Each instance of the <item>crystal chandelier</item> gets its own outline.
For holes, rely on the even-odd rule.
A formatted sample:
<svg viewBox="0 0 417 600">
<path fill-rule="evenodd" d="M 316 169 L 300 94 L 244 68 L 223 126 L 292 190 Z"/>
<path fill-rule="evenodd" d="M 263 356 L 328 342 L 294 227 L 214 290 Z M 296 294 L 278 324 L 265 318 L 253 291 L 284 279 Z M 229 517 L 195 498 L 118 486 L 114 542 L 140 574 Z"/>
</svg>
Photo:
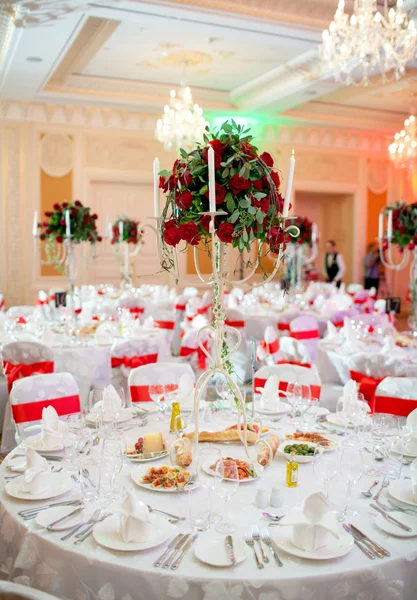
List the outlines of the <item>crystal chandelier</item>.
<svg viewBox="0 0 417 600">
<path fill-rule="evenodd" d="M 407 168 L 413 168 L 415 159 L 417 158 L 417 137 L 416 118 L 414 115 L 410 115 L 404 122 L 404 127 L 401 131 L 396 133 L 394 137 L 394 141 L 390 144 L 388 149 L 390 158 L 396 167 Z"/>
<path fill-rule="evenodd" d="M 197 104 L 193 104 L 193 99 L 190 87 L 181 86 L 177 96 L 176 90 L 171 90 L 170 95 L 170 101 L 169 105 L 165 105 L 162 118 L 158 119 L 155 134 L 156 139 L 161 142 L 166 150 L 177 148 L 191 149 L 197 141 L 203 141 L 203 135 L 208 123 L 203 116 L 203 109 Z"/>
<path fill-rule="evenodd" d="M 388 80 L 387 73 L 392 72 L 393 78 L 399 79 L 404 73 L 406 64 L 413 58 L 417 45 L 417 33 L 414 21 L 409 19 L 403 5 L 403 0 L 397 0 L 396 7 L 388 8 L 386 0 L 383 14 L 377 10 L 377 0 L 355 0 L 353 14 L 349 17 L 344 11 L 345 4 L 344 0 L 340 0 L 336 12 L 328 30 L 324 30 L 322 36 L 322 44 L 320 48 L 320 56 L 322 64 L 326 69 L 333 71 L 336 81 L 348 84 L 368 85 L 370 77 L 379 74 L 384 82 Z"/>
</svg>

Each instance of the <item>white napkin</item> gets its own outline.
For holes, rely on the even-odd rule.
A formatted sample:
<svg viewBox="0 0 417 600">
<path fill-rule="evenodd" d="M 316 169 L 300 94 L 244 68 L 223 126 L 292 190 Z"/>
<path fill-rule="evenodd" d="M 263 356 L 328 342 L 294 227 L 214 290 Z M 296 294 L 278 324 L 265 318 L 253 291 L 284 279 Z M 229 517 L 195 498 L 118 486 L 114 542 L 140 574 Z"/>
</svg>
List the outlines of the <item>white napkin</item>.
<svg viewBox="0 0 417 600">
<path fill-rule="evenodd" d="M 41 457 L 33 448 L 28 448 L 26 454 L 26 468 L 22 477 L 21 490 L 22 492 L 35 495 L 46 491 L 48 487 L 48 479 L 51 472 L 51 467 L 45 458 Z"/>
<path fill-rule="evenodd" d="M 303 550 L 311 552 L 327 545 L 340 537 L 339 533 L 340 529 L 326 497 L 321 493 L 314 493 L 305 499 L 301 507 L 295 507 L 288 512 L 280 521 L 280 526 L 293 526 L 292 541 L 293 545 Z"/>
<path fill-rule="evenodd" d="M 268 409 L 279 409 L 280 403 L 278 394 L 279 378 L 278 376 L 272 375 L 267 380 L 263 389 L 260 400 L 261 407 Z"/>
<path fill-rule="evenodd" d="M 343 386 L 343 413 L 349 414 L 356 403 L 358 398 L 357 393 L 357 388 L 355 380 L 350 380 Z"/>
<path fill-rule="evenodd" d="M 290 337 L 282 337 L 280 340 L 280 352 L 279 359 L 298 362 L 304 364 L 310 364 L 310 359 L 307 348 L 306 346 L 295 339 Z"/>
<path fill-rule="evenodd" d="M 48 406 L 42 410 L 42 429 L 41 436 L 43 448 L 45 450 L 63 449 L 64 444 L 64 433 L 66 430 L 66 426 L 64 422 L 60 421 L 57 413 L 53 406 Z"/>
<path fill-rule="evenodd" d="M 124 542 L 146 542 L 152 538 L 152 530 L 153 526 L 150 520 L 150 514 L 147 505 L 137 500 L 133 491 L 128 492 L 122 503 L 122 509 L 123 511 L 120 517 L 120 534 Z"/>
<path fill-rule="evenodd" d="M 152 330 L 154 329 L 154 319 L 150 316 L 145 319 L 143 325 L 143 329 Z"/>
<path fill-rule="evenodd" d="M 95 332 L 95 342 L 100 345 L 109 344 L 113 342 L 114 338 L 117 334 L 117 327 L 114 323 L 104 322 L 98 326 Z"/>
<path fill-rule="evenodd" d="M 115 412 L 120 412 L 122 408 L 122 400 L 116 391 L 113 385 L 109 385 L 103 389 L 103 399 L 94 405 L 93 410 L 94 411 L 102 410 L 102 417 L 104 421 L 112 420 L 115 416 Z"/>
<path fill-rule="evenodd" d="M 186 373 L 181 376 L 179 383 L 178 390 L 178 399 L 182 408 L 189 407 L 193 406 L 194 396 L 194 383 L 193 378 L 188 374 Z"/>
<path fill-rule="evenodd" d="M 396 345 L 394 337 L 391 335 L 387 335 L 384 339 L 382 347 L 379 353 L 384 356 L 390 357 L 394 356 L 399 357 L 405 357 L 407 353 L 406 350 Z"/>
<path fill-rule="evenodd" d="M 327 331 L 326 340 L 334 340 L 339 337 L 339 332 L 336 326 L 330 321 L 328 321 L 327 324 Z"/>
</svg>

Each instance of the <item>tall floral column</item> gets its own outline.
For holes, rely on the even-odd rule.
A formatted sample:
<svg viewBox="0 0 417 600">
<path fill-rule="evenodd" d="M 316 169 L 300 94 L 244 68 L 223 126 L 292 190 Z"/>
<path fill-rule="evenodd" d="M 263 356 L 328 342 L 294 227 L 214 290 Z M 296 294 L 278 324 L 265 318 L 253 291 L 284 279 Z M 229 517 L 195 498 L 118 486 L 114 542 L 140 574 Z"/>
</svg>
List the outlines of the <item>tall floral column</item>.
<svg viewBox="0 0 417 600">
<path fill-rule="evenodd" d="M 143 242 L 143 233 L 139 221 L 134 220 L 124 215 L 125 216 L 118 217 L 112 226 L 111 239 L 111 243 L 115 249 L 115 255 L 120 267 L 121 281 L 121 286 L 127 284 L 131 284 L 133 277 L 133 264 L 131 260 L 139 253 Z"/>
</svg>

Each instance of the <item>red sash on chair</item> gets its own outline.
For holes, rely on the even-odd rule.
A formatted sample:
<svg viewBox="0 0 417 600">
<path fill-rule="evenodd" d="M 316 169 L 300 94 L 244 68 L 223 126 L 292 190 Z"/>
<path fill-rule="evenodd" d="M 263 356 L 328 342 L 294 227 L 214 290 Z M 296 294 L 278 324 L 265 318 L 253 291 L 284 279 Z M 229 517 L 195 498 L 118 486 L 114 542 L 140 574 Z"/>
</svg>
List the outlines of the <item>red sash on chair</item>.
<svg viewBox="0 0 417 600">
<path fill-rule="evenodd" d="M 306 384 L 304 385 L 309 385 L 312 397 L 320 399 L 321 389 L 321 385 L 316 385 Z M 254 383 L 254 389 L 266 387 L 265 386 L 267 380 L 262 378 L 256 378 L 255 376 Z M 286 391 L 288 386 L 288 382 L 279 381 L 278 389 L 281 391 Z"/>
<path fill-rule="evenodd" d="M 1 300 L 0 298 L 0 311 L 5 311 L 5 301 L 3 297 Z"/>
<path fill-rule="evenodd" d="M 291 331 L 290 333 L 290 337 L 291 337 L 298 340 L 317 339 L 321 336 L 319 336 L 319 332 L 316 328 L 316 330 L 298 331 Z"/>
<path fill-rule="evenodd" d="M 139 315 L 144 313 L 144 307 L 131 307 L 130 306 L 129 311 L 133 316 L 134 314 L 135 319 L 139 318 Z"/>
<path fill-rule="evenodd" d="M 386 377 L 376 378 L 371 377 L 356 371 L 350 371 L 350 377 L 359 384 L 359 392 L 362 393 L 365 399 L 368 403 L 371 409 L 371 413 L 375 413 L 375 394 L 378 384 Z"/>
<path fill-rule="evenodd" d="M 275 340 L 269 343 L 264 340 L 260 342 L 260 347 L 264 349 L 268 354 L 275 354 L 279 349 L 279 344 L 278 339 L 275 339 Z"/>
<path fill-rule="evenodd" d="M 344 321 L 336 321 L 332 323 L 334 324 L 333 325 L 337 328 L 342 328 L 344 325 Z"/>
<path fill-rule="evenodd" d="M 178 303 L 180 304 L 175 304 L 174 308 L 176 309 L 174 310 L 181 311 L 185 311 L 186 309 L 186 304 L 182 304 Z"/>
<path fill-rule="evenodd" d="M 80 411 L 80 399 L 78 395 L 71 395 L 73 396 L 62 397 L 51 399 L 19 404 L 12 404 L 11 407 L 13 418 L 16 423 L 22 423 L 42 420 L 42 409 L 51 405 L 56 411 L 59 416 L 63 416 L 81 412 Z"/>
<path fill-rule="evenodd" d="M 239 328 L 244 328 L 245 326 L 245 321 L 241 320 L 234 321 L 229 319 L 226 319 L 225 321 L 225 325 L 232 327 Z"/>
<path fill-rule="evenodd" d="M 154 320 L 154 326 L 157 328 L 169 330 L 174 330 L 175 326 L 175 322 L 173 321 L 159 320 Z"/>
<path fill-rule="evenodd" d="M 288 323 L 283 322 L 279 322 L 277 326 L 277 327 L 279 331 L 289 331 L 290 329 L 290 324 Z"/>
<path fill-rule="evenodd" d="M 197 352 L 197 368 L 204 370 L 208 367 L 206 362 L 207 356 L 199 346 L 195 347 L 191 347 L 181 346 L 179 356 L 187 357 Z M 208 340 L 202 344 L 207 351 L 208 349 Z"/>
<path fill-rule="evenodd" d="M 204 315 L 212 306 L 212 304 L 209 304 L 203 307 L 197 308 L 197 314 Z"/>
<path fill-rule="evenodd" d="M 9 392 L 11 391 L 13 383 L 19 379 L 31 376 L 37 374 L 46 374 L 54 372 L 54 361 L 49 361 L 27 364 L 13 364 L 7 361 L 3 361 L 4 374 L 8 377 L 8 382 Z"/>
<path fill-rule="evenodd" d="M 417 409 L 417 400 L 410 400 L 401 398 L 385 396 L 375 396 L 375 413 L 384 413 L 393 414 L 399 416 L 407 417 L 413 410 Z"/>
<path fill-rule="evenodd" d="M 307 368 L 311 368 L 312 365 L 309 363 L 303 363 L 295 361 L 287 360 L 281 360 L 277 362 L 278 366 L 280 364 L 287 364 L 299 366 Z"/>
<path fill-rule="evenodd" d="M 353 303 L 358 305 L 362 305 L 366 303 L 368 301 L 368 297 L 367 296 L 363 298 L 354 298 L 354 299 Z"/>
<path fill-rule="evenodd" d="M 122 366 L 133 369 L 137 367 L 157 362 L 158 357 L 158 353 L 145 355 L 128 357 L 127 356 L 119 357 L 111 357 L 111 367 L 116 368 Z"/>
</svg>

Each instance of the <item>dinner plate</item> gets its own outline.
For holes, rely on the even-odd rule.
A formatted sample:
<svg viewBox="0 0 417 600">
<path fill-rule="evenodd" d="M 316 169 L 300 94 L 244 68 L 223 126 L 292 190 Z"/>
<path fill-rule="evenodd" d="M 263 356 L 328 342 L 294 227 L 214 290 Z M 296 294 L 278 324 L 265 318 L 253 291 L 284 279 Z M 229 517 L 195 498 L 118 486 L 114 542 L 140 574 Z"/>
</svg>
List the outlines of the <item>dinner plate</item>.
<svg viewBox="0 0 417 600">
<path fill-rule="evenodd" d="M 330 413 L 329 409 L 312 404 L 306 411 L 306 413 L 311 414 L 309 415 L 323 416 L 330 414 Z"/>
<path fill-rule="evenodd" d="M 41 437 L 41 434 L 35 434 L 37 435 L 30 436 L 26 438 L 22 441 L 22 446 L 27 448 L 30 447 L 37 451 L 41 452 L 50 453 L 61 452 L 64 448 L 63 444 L 57 446 L 53 448 L 45 444 Z"/>
<path fill-rule="evenodd" d="M 35 520 L 38 526 L 45 528 L 54 522 L 62 518 L 79 509 L 81 507 L 72 505 L 70 506 L 60 506 L 41 511 L 37 515 Z M 65 531 L 72 528 L 81 522 L 84 516 L 82 509 L 81 511 L 69 518 L 61 524 L 54 527 L 54 531 Z"/>
<path fill-rule="evenodd" d="M 403 512 L 398 511 L 389 512 L 389 515 L 397 519 L 398 521 L 411 528 L 410 532 L 404 530 L 386 519 L 380 514 L 374 519 L 374 523 L 383 531 L 395 537 L 408 538 L 417 536 L 417 516 L 413 516 Z"/>
<path fill-rule="evenodd" d="M 115 419 L 109 415 L 107 419 L 103 419 L 103 423 L 109 423 L 114 421 L 117 423 L 122 423 L 131 419 L 133 416 L 132 408 L 124 408 L 119 411 L 119 416 Z M 96 424 L 97 420 L 95 416 L 96 411 L 92 410 L 94 411 L 86 416 L 86 421 L 91 424 Z"/>
<path fill-rule="evenodd" d="M 345 423 L 345 422 L 341 420 L 339 415 L 335 413 L 331 413 L 327 415 L 327 419 L 326 420 L 327 422 L 333 424 L 331 425 L 336 425 L 342 428 L 344 428 L 346 424 Z M 347 428 L 354 428 L 354 426 L 352 423 L 348 422 L 347 424 Z M 325 421 L 323 424 L 326 425 Z"/>
<path fill-rule="evenodd" d="M 318 445 L 316 443 L 308 442 L 304 442 L 296 440 L 287 440 L 282 442 L 278 448 L 277 453 L 284 457 L 288 460 L 290 458 L 290 454 L 284 452 L 285 447 L 290 445 L 297 444 L 305 444 L 314 448 Z M 294 455 L 293 459 L 298 463 L 302 464 L 305 463 L 311 463 L 314 459 L 314 455 L 308 456 L 298 455 Z"/>
<path fill-rule="evenodd" d="M 33 494 L 22 492 L 20 488 L 21 482 L 21 478 L 19 477 L 6 483 L 5 488 L 6 492 L 11 496 L 18 499 L 29 500 L 39 500 L 51 498 L 58 496 L 67 492 L 73 488 L 74 482 L 68 473 L 50 473 L 49 477 L 50 487 L 46 490 L 38 494 Z"/>
<path fill-rule="evenodd" d="M 165 457 L 168 455 L 168 451 L 166 451 L 156 456 L 145 458 L 141 458 L 139 454 L 138 456 L 126 454 L 127 459 L 135 463 L 144 463 L 157 460 Z"/>
<path fill-rule="evenodd" d="M 200 468 L 207 474 L 214 477 L 215 475 L 215 470 L 209 469 L 211 468 L 206 465 L 204 465 Z M 241 479 L 239 480 L 239 484 L 256 481 L 260 478 L 261 474 L 257 477 L 249 477 L 245 479 Z M 259 469 L 262 470 L 262 467 Z"/>
<path fill-rule="evenodd" d="M 150 515 L 150 520 L 155 526 L 155 534 L 152 539 L 145 542 L 124 542 L 120 533 L 120 515 L 114 515 L 99 523 L 93 530 L 93 535 L 97 543 L 106 548 L 119 551 L 140 551 L 155 547 L 161 544 L 171 537 L 176 533 L 176 528 L 161 515 Z"/>
<path fill-rule="evenodd" d="M 293 409 L 292 408 L 289 404 L 286 403 L 281 401 L 280 403 L 280 407 L 275 409 L 261 408 L 259 405 L 255 404 L 255 412 L 259 414 L 268 415 L 275 415 L 284 414 L 289 412 Z M 251 408 L 252 407 L 249 407 L 249 412 Z"/>
<path fill-rule="evenodd" d="M 345 555 L 350 551 L 353 546 L 355 541 L 353 537 L 349 534 L 341 527 L 339 531 L 340 535 L 339 539 L 335 538 L 332 542 L 321 548 L 311 551 L 305 551 L 295 546 L 292 542 L 292 527 L 279 527 L 274 530 L 274 535 L 273 539 L 278 548 L 292 555 L 302 558 L 314 560 L 327 560 L 337 558 Z"/>
<path fill-rule="evenodd" d="M 175 488 L 156 488 L 152 487 L 152 484 L 142 483 L 141 479 L 146 473 L 148 469 L 145 467 L 139 466 L 133 468 L 130 474 L 131 478 L 135 484 L 144 489 L 156 492 L 163 493 L 173 494 L 178 493 L 182 493 L 195 490 L 202 484 L 198 480 L 193 484 L 188 486 L 183 490 Z"/>
<path fill-rule="evenodd" d="M 389 487 L 387 488 L 390 495 L 397 500 L 413 506 L 417 506 L 417 499 L 413 495 L 411 481 L 409 480 L 395 480 L 391 482 Z"/>
<path fill-rule="evenodd" d="M 198 540 L 194 547 L 194 555 L 201 561 L 212 566 L 219 567 L 230 567 L 234 566 L 231 561 L 229 552 L 225 543 L 225 538 L 220 539 Z M 247 545 L 241 540 L 237 538 L 233 538 L 233 548 L 236 560 L 236 564 L 243 562 L 248 556 Z"/>
</svg>

